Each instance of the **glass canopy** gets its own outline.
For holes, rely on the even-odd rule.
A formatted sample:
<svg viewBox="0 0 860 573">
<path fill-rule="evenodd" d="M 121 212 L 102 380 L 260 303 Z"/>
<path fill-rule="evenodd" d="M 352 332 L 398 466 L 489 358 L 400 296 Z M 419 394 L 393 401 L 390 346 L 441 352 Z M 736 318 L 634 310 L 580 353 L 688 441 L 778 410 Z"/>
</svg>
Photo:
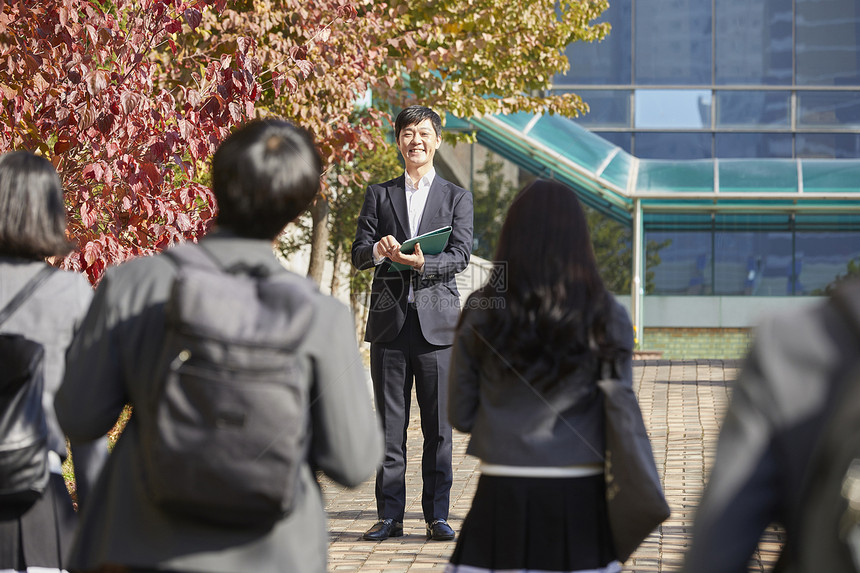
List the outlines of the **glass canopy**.
<svg viewBox="0 0 860 573">
<path fill-rule="evenodd" d="M 636 207 L 641 208 L 645 226 L 660 225 L 661 213 L 688 214 L 690 227 L 710 226 L 715 214 L 732 213 L 737 216 L 771 213 L 814 215 L 823 221 L 829 220 L 840 229 L 860 230 L 860 160 L 806 159 L 715 159 L 670 161 L 637 158 L 562 116 L 519 113 L 506 116 L 487 116 L 467 120 L 480 143 L 536 175 L 558 179 L 575 188 L 585 203 L 621 221 L 630 222 Z"/>
<path fill-rule="evenodd" d="M 670 161 L 638 158 L 561 116 L 520 113 L 507 116 L 487 116 L 468 120 L 480 143 L 536 175 L 553 178 L 571 186 L 584 203 L 620 221 L 632 225 L 632 261 L 631 314 L 635 331 L 643 334 L 644 262 L 644 230 L 718 231 L 736 228 L 778 232 L 791 230 L 860 231 L 860 160 L 766 159 L 715 159 Z"/>
</svg>

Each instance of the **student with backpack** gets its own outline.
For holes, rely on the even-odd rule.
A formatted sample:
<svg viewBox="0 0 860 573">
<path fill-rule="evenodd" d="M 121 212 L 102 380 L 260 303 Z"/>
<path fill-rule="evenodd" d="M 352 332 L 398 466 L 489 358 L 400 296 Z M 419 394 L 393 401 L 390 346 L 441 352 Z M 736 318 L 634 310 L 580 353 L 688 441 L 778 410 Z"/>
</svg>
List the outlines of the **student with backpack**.
<svg viewBox="0 0 860 573">
<path fill-rule="evenodd" d="M 854 459 L 860 459 L 860 400 L 856 397 L 860 386 L 860 283 L 855 280 L 840 285 L 832 296 L 818 303 L 767 318 L 757 327 L 754 341 L 738 377 L 720 433 L 713 467 L 695 518 L 692 543 L 685 557 L 684 573 L 745 573 L 762 533 L 771 523 L 783 526 L 786 540 L 775 570 L 796 573 L 843 573 L 860 571 L 860 540 L 856 539 L 859 524 Z"/>
<path fill-rule="evenodd" d="M 66 239 L 66 216 L 61 183 L 53 166 L 48 160 L 25 151 L 14 151 L 0 156 L 0 570 L 22 571 L 32 568 L 48 571 L 58 571 L 73 535 L 76 519 L 73 503 L 63 478 L 61 465 L 67 456 L 66 442 L 53 410 L 53 397 L 61 381 L 65 365 L 64 355 L 92 297 L 92 289 L 84 277 L 78 273 L 61 271 L 46 263 L 46 258 L 62 256 L 71 251 L 72 246 Z M 105 442 L 73 448 L 78 501 L 82 501 L 107 452 Z"/>
<path fill-rule="evenodd" d="M 253 120 L 222 142 L 213 159 L 213 189 L 218 205 L 217 227 L 198 243 L 175 246 L 160 255 L 136 259 L 108 270 L 99 285 L 92 306 L 71 349 L 68 371 L 55 401 L 60 422 L 73 443 L 89 441 L 109 431 L 126 402 L 134 410 L 84 511 L 69 568 L 82 571 L 325 572 L 328 541 L 322 497 L 313 472 L 318 469 L 345 486 L 356 486 L 372 475 L 381 456 L 381 436 L 367 387 L 349 308 L 319 293 L 312 281 L 284 270 L 273 253 L 272 240 L 309 205 L 319 189 L 321 160 L 308 133 L 283 120 Z"/>
</svg>

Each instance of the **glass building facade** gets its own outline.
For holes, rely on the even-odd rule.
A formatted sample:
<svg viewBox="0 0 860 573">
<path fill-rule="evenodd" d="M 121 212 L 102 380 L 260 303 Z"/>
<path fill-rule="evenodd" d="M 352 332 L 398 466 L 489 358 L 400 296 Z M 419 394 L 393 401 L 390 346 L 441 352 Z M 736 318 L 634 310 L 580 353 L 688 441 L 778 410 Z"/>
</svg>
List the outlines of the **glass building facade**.
<svg viewBox="0 0 860 573">
<path fill-rule="evenodd" d="M 860 159 L 860 0 L 614 0 L 601 18 L 613 26 L 608 38 L 597 44 L 574 43 L 566 50 L 572 68 L 554 79 L 555 92 L 574 91 L 589 104 L 591 111 L 576 122 L 637 157 L 649 159 L 796 158 Z M 755 295 L 775 296 L 821 294 L 825 287 L 860 263 L 860 228 L 851 217 L 838 226 L 809 224 L 790 215 L 766 218 L 743 216 L 690 230 L 667 214 L 663 223 L 646 225 L 646 241 L 669 242 L 660 252 L 661 263 L 655 269 L 654 294 Z"/>
</svg>

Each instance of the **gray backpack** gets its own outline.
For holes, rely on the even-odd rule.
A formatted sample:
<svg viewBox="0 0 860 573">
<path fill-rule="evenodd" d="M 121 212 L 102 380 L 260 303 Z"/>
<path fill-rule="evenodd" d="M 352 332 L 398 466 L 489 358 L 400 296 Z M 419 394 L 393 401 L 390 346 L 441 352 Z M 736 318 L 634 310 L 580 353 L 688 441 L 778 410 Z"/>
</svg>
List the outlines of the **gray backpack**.
<svg viewBox="0 0 860 573">
<path fill-rule="evenodd" d="M 20 334 L 2 333 L 0 337 L 0 507 L 12 504 L 30 504 L 39 498 L 47 486 L 49 478 L 48 463 L 48 432 L 43 405 L 44 371 L 44 349 L 42 345 Z M 4 323 L 56 269 L 48 266 L 35 274 L 0 312 L 0 324 Z"/>
<path fill-rule="evenodd" d="M 140 421 L 144 476 L 151 499 L 162 509 L 189 518 L 227 526 L 270 526 L 291 511 L 299 492 L 299 470 L 307 455 L 309 395 L 307 362 L 295 353 L 313 319 L 315 286 L 284 273 L 268 274 L 265 268 L 222 269 L 201 245 L 185 245 L 169 249 L 165 255 L 177 265 L 177 275 L 165 307 L 166 336 L 160 371 L 165 372 L 152 397 L 152 403 L 135 411 Z"/>
</svg>

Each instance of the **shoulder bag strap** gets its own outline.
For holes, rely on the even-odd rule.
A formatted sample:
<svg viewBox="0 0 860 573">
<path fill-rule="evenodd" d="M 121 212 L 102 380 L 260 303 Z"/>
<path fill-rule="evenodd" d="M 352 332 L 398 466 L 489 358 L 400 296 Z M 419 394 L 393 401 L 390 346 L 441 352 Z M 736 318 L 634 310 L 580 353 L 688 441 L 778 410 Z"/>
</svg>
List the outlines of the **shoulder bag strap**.
<svg viewBox="0 0 860 573">
<path fill-rule="evenodd" d="M 4 322 L 27 300 L 48 277 L 57 270 L 53 267 L 48 265 L 43 268 L 30 279 L 7 304 L 0 312 L 0 325 Z"/>
</svg>

